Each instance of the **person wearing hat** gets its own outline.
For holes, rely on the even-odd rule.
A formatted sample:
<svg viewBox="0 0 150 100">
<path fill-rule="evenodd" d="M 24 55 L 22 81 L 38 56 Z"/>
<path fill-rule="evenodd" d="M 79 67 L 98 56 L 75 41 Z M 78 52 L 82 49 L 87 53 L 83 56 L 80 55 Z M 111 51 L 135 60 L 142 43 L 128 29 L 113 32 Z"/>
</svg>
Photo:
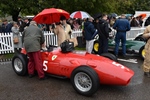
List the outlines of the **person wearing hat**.
<svg viewBox="0 0 150 100">
<path fill-rule="evenodd" d="M 67 20 L 65 16 L 61 16 L 60 18 L 60 22 L 65 32 L 66 38 L 66 39 L 70 39 L 71 38 L 71 34 L 72 30 L 70 25 L 68 23 L 67 25 Z"/>
<path fill-rule="evenodd" d="M 103 53 L 107 53 L 108 51 L 108 41 L 109 33 L 111 30 L 109 26 L 109 24 L 107 20 L 108 20 L 108 18 L 107 14 L 102 14 L 102 19 L 99 20 L 98 26 L 97 29 L 98 27 L 99 41 L 99 45 L 98 54 L 101 55 Z"/>
<path fill-rule="evenodd" d="M 66 17 L 65 16 L 61 16 L 60 19 L 60 23 L 57 23 L 52 26 L 56 26 L 51 29 L 55 32 L 53 33 L 57 35 L 57 39 L 58 45 L 59 47 L 61 43 L 68 39 L 70 39 L 71 29 L 70 25 L 66 23 Z"/>
<path fill-rule="evenodd" d="M 35 69 L 37 70 L 38 76 L 40 80 L 46 79 L 43 69 L 42 61 L 41 57 L 41 53 L 40 51 L 42 47 L 42 43 L 43 45 L 45 41 L 44 35 L 40 29 L 39 27 L 38 29 L 37 23 L 35 21 L 31 21 L 29 27 L 27 27 L 24 31 L 22 35 L 22 42 L 24 46 L 26 51 L 29 58 L 28 67 L 28 73 L 30 78 L 32 78 L 35 74 Z"/>
<path fill-rule="evenodd" d="M 94 25 L 93 24 L 93 19 L 94 21 L 93 17 L 89 17 L 88 19 L 84 24 L 85 40 L 86 40 L 86 50 L 88 53 L 92 53 L 93 46 L 94 40 L 93 36 L 97 30 L 96 29 Z"/>
<path fill-rule="evenodd" d="M 11 29 L 13 34 L 13 39 L 17 38 L 18 40 L 16 43 L 14 40 L 14 49 L 15 53 L 20 53 L 22 47 L 22 43 L 21 38 L 19 31 L 19 25 L 18 27 L 17 22 L 13 22 L 13 25 Z"/>
<path fill-rule="evenodd" d="M 25 19 L 24 17 L 25 27 L 28 27 L 30 24 L 30 22 L 28 18 L 26 17 Z"/>
<path fill-rule="evenodd" d="M 19 27 L 19 32 L 23 32 L 24 31 L 25 23 L 19 15 L 18 19 L 17 24 Z"/>
<path fill-rule="evenodd" d="M 8 33 L 13 31 L 11 31 L 12 25 L 11 23 L 8 23 L 7 19 L 3 19 L 2 22 L 3 20 L 2 27 L 2 32 L 4 33 Z"/>
</svg>

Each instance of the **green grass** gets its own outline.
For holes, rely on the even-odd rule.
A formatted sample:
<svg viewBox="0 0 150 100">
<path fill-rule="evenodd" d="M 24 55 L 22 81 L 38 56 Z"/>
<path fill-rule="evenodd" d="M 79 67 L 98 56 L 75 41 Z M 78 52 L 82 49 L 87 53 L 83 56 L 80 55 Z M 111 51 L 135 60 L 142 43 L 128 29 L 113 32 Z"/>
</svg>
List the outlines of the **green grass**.
<svg viewBox="0 0 150 100">
<path fill-rule="evenodd" d="M 87 49 L 83 48 L 75 47 L 75 50 L 85 50 Z"/>
<path fill-rule="evenodd" d="M 7 54 L 6 57 L 7 58 L 12 58 L 14 55 L 14 53 L 9 53 L 11 54 Z"/>
<path fill-rule="evenodd" d="M 9 53 L 7 54 L 2 54 L 0 55 L 1 57 L 0 58 L 3 59 L 13 58 L 14 54 L 15 53 Z"/>
</svg>

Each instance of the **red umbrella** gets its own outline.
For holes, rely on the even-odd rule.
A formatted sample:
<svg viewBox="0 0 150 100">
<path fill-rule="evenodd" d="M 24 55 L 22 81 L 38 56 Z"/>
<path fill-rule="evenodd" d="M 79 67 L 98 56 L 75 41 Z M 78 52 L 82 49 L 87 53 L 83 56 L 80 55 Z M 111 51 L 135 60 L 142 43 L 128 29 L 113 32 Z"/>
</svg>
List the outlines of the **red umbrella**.
<svg viewBox="0 0 150 100">
<path fill-rule="evenodd" d="M 69 17 L 70 19 L 70 14 L 66 11 L 61 9 L 51 8 L 47 9 L 45 9 L 34 17 L 33 20 L 37 22 L 38 23 L 51 24 L 57 22 L 61 21 L 60 20 L 60 16 L 65 16 L 67 20 Z"/>
<path fill-rule="evenodd" d="M 79 18 L 84 19 L 82 18 L 87 18 L 91 17 L 87 12 L 83 11 L 77 11 L 73 12 L 70 16 L 72 18 Z"/>
</svg>

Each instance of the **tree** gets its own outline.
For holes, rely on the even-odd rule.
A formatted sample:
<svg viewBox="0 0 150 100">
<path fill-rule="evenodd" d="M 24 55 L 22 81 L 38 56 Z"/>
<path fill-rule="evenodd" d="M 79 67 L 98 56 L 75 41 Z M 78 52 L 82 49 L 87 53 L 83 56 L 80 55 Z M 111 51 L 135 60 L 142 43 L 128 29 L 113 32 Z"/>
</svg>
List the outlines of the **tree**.
<svg viewBox="0 0 150 100">
<path fill-rule="evenodd" d="M 41 0 L 8 0 L 10 1 L 5 0 L 1 0 L 0 7 L 1 5 L 0 9 L 1 11 L 1 15 L 6 14 L 12 15 L 12 19 L 15 21 L 17 21 L 17 18 L 20 13 L 23 14 L 36 14 L 44 8 L 49 4 L 51 5 L 52 3 L 51 1 Z"/>
<path fill-rule="evenodd" d="M 134 12 L 137 11 L 150 11 L 150 6 L 149 8 L 150 4 L 150 0 L 130 0 L 132 1 L 132 5 L 131 6 L 130 11 Z"/>
<path fill-rule="evenodd" d="M 80 10 L 88 12 L 91 15 L 95 14 L 100 12 L 109 14 L 110 13 L 115 13 L 119 14 L 124 13 L 132 13 L 132 14 L 137 10 L 141 10 L 141 11 L 145 10 L 149 11 L 150 10 L 149 5 L 150 7 L 150 1 L 148 0 L 111 0 L 56 0 L 19 0 L 0 0 L 0 14 L 1 16 L 6 14 L 11 15 L 14 21 L 16 21 L 19 14 L 24 15 L 35 15 L 41 11 L 46 8 L 53 8 L 51 7 L 59 8 L 63 9 L 71 13 L 75 11 Z"/>
</svg>

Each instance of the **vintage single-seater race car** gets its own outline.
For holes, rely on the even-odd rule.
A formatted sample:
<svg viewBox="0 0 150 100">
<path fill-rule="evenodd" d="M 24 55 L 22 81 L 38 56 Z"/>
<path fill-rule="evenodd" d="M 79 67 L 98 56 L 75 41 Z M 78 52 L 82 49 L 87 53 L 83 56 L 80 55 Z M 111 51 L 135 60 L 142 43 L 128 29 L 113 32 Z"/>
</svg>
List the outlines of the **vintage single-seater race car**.
<svg viewBox="0 0 150 100">
<path fill-rule="evenodd" d="M 134 40 L 127 40 L 126 43 L 126 52 L 130 54 L 138 54 L 141 58 L 142 59 L 146 58 L 145 57 L 145 49 L 144 51 L 145 42 L 144 41 Z M 108 51 L 114 51 L 115 46 L 115 42 L 113 37 L 112 39 L 109 39 L 108 46 Z M 98 38 L 99 37 L 97 37 L 94 42 L 93 49 L 93 51 L 96 55 L 98 53 L 98 49 L 100 44 L 99 45 Z M 122 49 L 121 44 L 120 42 L 119 51 L 123 50 Z"/>
<path fill-rule="evenodd" d="M 100 84 L 114 85 L 118 85 L 125 86 L 129 84 L 131 79 L 134 75 L 134 71 L 121 64 L 116 61 L 116 57 L 113 55 L 108 53 L 104 54 L 101 55 L 101 56 L 93 54 L 90 54 L 85 51 L 79 51 L 75 50 L 71 52 L 63 53 L 59 47 L 49 51 L 41 51 L 42 60 L 43 64 L 43 69 L 47 75 L 50 75 L 59 78 L 69 78 L 71 81 L 73 88 L 80 94 L 86 96 L 90 96 L 94 94 L 99 88 Z M 14 56 L 12 60 L 12 65 L 14 72 L 20 76 L 28 75 L 27 74 L 27 70 L 28 58 L 26 54 L 25 49 L 22 49 L 22 52 L 15 55 Z"/>
</svg>

